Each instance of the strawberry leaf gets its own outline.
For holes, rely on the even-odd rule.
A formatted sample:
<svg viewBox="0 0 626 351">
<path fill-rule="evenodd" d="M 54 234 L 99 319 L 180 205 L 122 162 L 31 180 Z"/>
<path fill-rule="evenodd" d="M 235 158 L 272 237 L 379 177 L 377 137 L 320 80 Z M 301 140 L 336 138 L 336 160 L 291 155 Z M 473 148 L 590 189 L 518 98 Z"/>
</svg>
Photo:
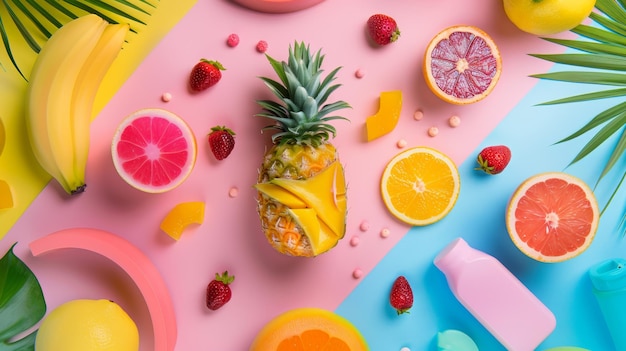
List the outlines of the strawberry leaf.
<svg viewBox="0 0 626 351">
<path fill-rule="evenodd" d="M 45 301 L 41 287 L 35 275 L 13 252 L 14 244 L 0 261 L 0 351 L 30 351 L 34 349 L 36 331 L 31 333 L 25 337 L 15 340 L 20 335 L 26 332 L 42 319 L 46 311 Z"/>
</svg>

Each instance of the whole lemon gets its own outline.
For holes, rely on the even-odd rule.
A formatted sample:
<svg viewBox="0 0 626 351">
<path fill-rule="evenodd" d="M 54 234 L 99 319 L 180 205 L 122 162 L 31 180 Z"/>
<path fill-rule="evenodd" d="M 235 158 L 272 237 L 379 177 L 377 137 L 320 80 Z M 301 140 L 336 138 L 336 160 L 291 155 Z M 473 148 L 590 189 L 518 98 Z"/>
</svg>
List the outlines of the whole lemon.
<svg viewBox="0 0 626 351">
<path fill-rule="evenodd" d="M 591 12 L 595 6 L 596 0 L 503 0 L 504 10 L 510 21 L 520 29 L 526 32 L 537 35 L 548 35 L 563 32 L 572 29 L 583 21 Z"/>
<path fill-rule="evenodd" d="M 36 337 L 35 347 L 36 351 L 101 351 L 105 350 L 118 351 L 137 351 L 139 347 L 139 333 L 136 325 L 126 312 L 116 303 L 105 299 L 96 300 L 86 299 L 80 299 L 67 302 L 52 310 L 43 320 Z"/>
</svg>

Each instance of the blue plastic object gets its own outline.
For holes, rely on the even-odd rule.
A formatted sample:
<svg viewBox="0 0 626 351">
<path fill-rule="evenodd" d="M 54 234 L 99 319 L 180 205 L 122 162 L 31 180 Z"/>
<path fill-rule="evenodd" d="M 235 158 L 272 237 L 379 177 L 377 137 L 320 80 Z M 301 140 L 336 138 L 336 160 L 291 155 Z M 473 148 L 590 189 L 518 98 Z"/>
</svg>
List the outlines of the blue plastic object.
<svg viewBox="0 0 626 351">
<path fill-rule="evenodd" d="M 609 259 L 601 262 L 591 267 L 589 273 L 593 287 L 593 292 L 598 302 L 614 343 L 617 351 L 626 351 L 626 331 L 624 327 L 626 324 L 626 259 Z"/>
</svg>

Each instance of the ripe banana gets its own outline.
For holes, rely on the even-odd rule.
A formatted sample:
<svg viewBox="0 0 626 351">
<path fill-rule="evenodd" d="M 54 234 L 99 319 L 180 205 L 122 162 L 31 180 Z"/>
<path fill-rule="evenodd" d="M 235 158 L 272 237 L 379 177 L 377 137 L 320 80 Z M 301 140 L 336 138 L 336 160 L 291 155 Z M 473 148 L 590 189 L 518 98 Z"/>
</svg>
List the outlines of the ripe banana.
<svg viewBox="0 0 626 351">
<path fill-rule="evenodd" d="M 51 36 L 38 55 L 29 80 L 26 110 L 26 124 L 31 146 L 37 160 L 45 171 L 58 181 L 65 191 L 70 194 L 81 193 L 85 188 L 85 171 L 89 149 L 90 127 L 94 99 L 103 78 L 120 51 L 129 28 L 126 24 L 110 24 L 95 14 L 89 14 L 71 21 L 60 28 Z"/>
</svg>

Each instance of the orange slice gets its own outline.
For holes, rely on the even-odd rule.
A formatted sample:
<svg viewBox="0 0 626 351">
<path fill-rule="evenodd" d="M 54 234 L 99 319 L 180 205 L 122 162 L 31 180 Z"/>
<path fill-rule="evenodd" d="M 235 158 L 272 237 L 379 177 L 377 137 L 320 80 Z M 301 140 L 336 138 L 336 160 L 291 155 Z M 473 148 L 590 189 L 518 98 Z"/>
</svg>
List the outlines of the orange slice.
<svg viewBox="0 0 626 351">
<path fill-rule="evenodd" d="M 499 79 L 502 68 L 501 56 L 497 47 L 492 39 L 481 29 L 471 26 L 453 26 L 442 31 L 431 40 L 426 50 L 423 65 L 423 72 L 427 85 L 434 94 L 445 101 L 455 104 L 470 104 L 483 99 L 493 90 Z"/>
<path fill-rule="evenodd" d="M 559 262 L 575 257 L 587 249 L 595 236 L 599 221 L 599 211 L 597 202 L 593 192 L 585 182 L 578 178 L 561 172 L 552 172 L 534 175 L 523 182 L 515 191 L 508 204 L 506 216 L 506 226 L 512 240 L 517 247 L 528 256 L 536 260 L 544 262 Z"/>
<path fill-rule="evenodd" d="M 311 351 L 315 350 L 324 351 L 362 351 L 369 350 L 365 340 L 356 327 L 346 319 L 330 311 L 317 308 L 298 308 L 284 313 L 275 318 L 265 325 L 253 341 L 250 351 Z"/>
<path fill-rule="evenodd" d="M 380 94 L 379 111 L 374 115 L 367 118 L 366 123 L 367 141 L 371 141 L 391 132 L 396 126 L 399 120 L 402 104 L 402 92 L 398 90 L 394 91 L 383 92 Z"/>
<path fill-rule="evenodd" d="M 457 167 L 451 159 L 439 151 L 426 147 L 414 147 L 398 154 L 387 164 L 381 179 L 381 192 L 383 200 L 387 208 L 396 218 L 410 225 L 421 226 L 437 222 L 449 213 L 455 205 L 460 189 L 460 179 Z"/>
<path fill-rule="evenodd" d="M 166 216 L 161 222 L 160 227 L 163 231 L 175 240 L 179 240 L 185 228 L 191 224 L 202 224 L 204 219 L 205 203 L 197 201 L 191 202 L 184 202 L 176 205 Z"/>
</svg>

